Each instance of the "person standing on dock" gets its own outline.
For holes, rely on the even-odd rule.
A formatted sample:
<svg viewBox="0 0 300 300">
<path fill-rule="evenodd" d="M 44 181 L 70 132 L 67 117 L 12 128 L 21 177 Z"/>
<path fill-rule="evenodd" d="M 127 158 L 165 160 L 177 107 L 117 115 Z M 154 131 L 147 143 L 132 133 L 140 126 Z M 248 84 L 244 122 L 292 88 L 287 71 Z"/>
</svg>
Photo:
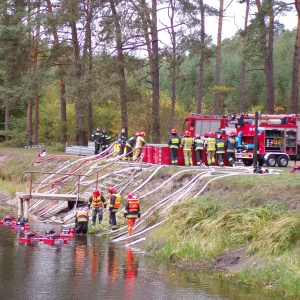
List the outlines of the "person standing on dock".
<svg viewBox="0 0 300 300">
<path fill-rule="evenodd" d="M 121 200 L 121 195 L 117 193 L 114 187 L 112 187 L 108 189 L 108 191 L 110 195 L 108 201 L 108 208 L 110 213 L 109 218 L 109 223 L 113 231 L 117 229 L 116 214 L 117 211 L 120 206 Z"/>
<path fill-rule="evenodd" d="M 96 220 L 98 214 L 99 225 L 100 224 L 101 224 L 103 217 L 103 207 L 106 208 L 106 201 L 105 199 L 98 189 L 96 189 L 93 191 L 93 195 L 89 198 L 88 204 L 88 208 L 92 210 L 92 225 L 95 226 L 96 224 Z"/>
<path fill-rule="evenodd" d="M 140 209 L 139 200 L 135 195 L 134 193 L 129 193 L 127 197 L 127 202 L 125 206 L 124 215 L 125 218 L 127 218 L 128 224 L 128 235 L 131 236 L 132 236 L 132 232 L 134 224 L 135 224 L 136 218 L 140 218 L 141 214 L 140 213 Z"/>
<path fill-rule="evenodd" d="M 76 214 L 75 217 L 75 225 L 76 233 L 78 234 L 83 233 L 81 234 L 86 234 L 88 231 L 88 226 L 89 216 L 87 211 L 86 211 L 82 206 Z"/>
</svg>

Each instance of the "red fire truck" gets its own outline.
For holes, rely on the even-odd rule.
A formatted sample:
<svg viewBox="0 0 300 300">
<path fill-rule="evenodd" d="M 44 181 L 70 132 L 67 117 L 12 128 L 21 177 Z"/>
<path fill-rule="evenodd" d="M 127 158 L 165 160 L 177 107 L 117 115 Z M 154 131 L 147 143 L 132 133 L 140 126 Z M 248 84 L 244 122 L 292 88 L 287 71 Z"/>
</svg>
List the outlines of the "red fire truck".
<svg viewBox="0 0 300 300">
<path fill-rule="evenodd" d="M 298 146 L 300 142 L 298 127 L 300 124 L 299 115 L 292 114 L 290 115 L 285 114 L 279 115 L 267 115 L 262 114 L 258 120 L 257 137 L 258 144 L 257 149 L 257 159 L 260 166 L 262 166 L 265 162 L 267 166 L 272 166 L 286 167 L 290 159 L 296 159 L 299 152 Z M 237 149 L 236 158 L 242 160 L 245 165 L 249 166 L 253 164 L 254 142 L 255 131 L 254 114 L 244 114 L 232 119 L 230 123 L 235 124 L 237 133 Z"/>
<path fill-rule="evenodd" d="M 200 134 L 202 136 L 207 133 L 209 132 L 213 132 L 214 133 L 219 131 L 222 129 L 230 128 L 235 128 L 234 124 L 230 123 L 233 117 L 232 115 L 205 115 L 192 113 L 187 116 L 186 115 L 185 121 L 183 127 L 183 135 L 186 130 L 188 130 L 193 138 L 196 134 Z"/>
</svg>

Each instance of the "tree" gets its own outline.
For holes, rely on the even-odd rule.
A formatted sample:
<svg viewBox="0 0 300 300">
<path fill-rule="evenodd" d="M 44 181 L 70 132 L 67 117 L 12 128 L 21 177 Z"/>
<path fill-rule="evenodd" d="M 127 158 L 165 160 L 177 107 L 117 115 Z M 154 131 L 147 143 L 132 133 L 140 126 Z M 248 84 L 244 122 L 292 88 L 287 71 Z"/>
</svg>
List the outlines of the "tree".
<svg viewBox="0 0 300 300">
<path fill-rule="evenodd" d="M 126 85 L 125 70 L 124 66 L 125 64 L 124 60 L 123 47 L 122 30 L 120 22 L 120 17 L 117 12 L 114 0 L 109 0 L 112 13 L 113 22 L 115 26 L 115 36 L 117 52 L 118 67 L 119 77 L 120 78 L 118 83 L 119 85 L 120 106 L 121 110 L 121 127 L 126 129 L 125 130 L 127 134 L 128 131 L 128 125 L 127 108 L 127 104 Z"/>
<path fill-rule="evenodd" d="M 220 86 L 221 66 L 221 40 L 222 34 L 223 14 L 223 9 L 224 1 L 220 0 L 219 12 L 218 25 L 217 44 L 216 66 L 215 75 L 215 85 L 216 89 L 214 105 L 214 113 L 216 116 L 219 112 L 219 106 L 220 96 L 218 91 L 218 87 Z"/>
<path fill-rule="evenodd" d="M 55 64 L 57 65 L 59 75 L 60 89 L 60 105 L 61 109 L 60 113 L 61 121 L 61 142 L 62 144 L 66 143 L 67 139 L 67 129 L 66 125 L 67 121 L 66 98 L 66 88 L 64 76 L 64 72 L 63 68 L 64 68 L 63 62 L 64 64 L 64 59 L 62 54 L 63 50 L 62 51 L 61 47 L 57 30 L 56 25 L 51 22 L 48 25 L 53 36 L 54 52 L 57 59 Z M 48 13 L 50 16 L 49 20 L 54 20 L 53 16 L 54 16 L 51 0 L 46 0 L 47 2 L 47 7 Z"/>
<path fill-rule="evenodd" d="M 143 34 L 145 41 L 146 49 L 148 56 L 150 72 L 150 81 L 152 88 L 152 105 L 151 109 L 152 121 L 152 135 L 154 143 L 160 143 L 160 134 L 159 111 L 159 55 L 158 40 L 157 17 L 157 0 L 151 0 L 151 7 L 148 6 L 145 0 L 134 1 L 130 0 L 134 8 L 140 18 L 141 26 Z"/>
<path fill-rule="evenodd" d="M 300 1 L 295 1 L 294 4 L 296 9 L 297 15 L 297 30 L 295 46 L 294 57 L 293 67 L 291 92 L 290 107 L 289 112 L 292 113 L 296 114 L 298 111 L 299 88 L 300 78 L 299 79 L 300 74 L 300 69 L 299 71 L 300 65 Z"/>
<path fill-rule="evenodd" d="M 247 37 L 247 29 L 248 23 L 249 9 L 250 5 L 249 4 L 249 0 L 247 0 L 239 2 L 242 3 L 246 2 L 245 18 L 244 25 L 244 30 L 241 34 L 243 42 L 243 48 L 244 50 L 242 54 L 242 58 L 241 75 L 241 84 L 240 103 L 240 112 L 244 112 L 245 110 L 245 90 L 246 84 L 245 86 L 246 78 L 246 57 Z"/>
</svg>

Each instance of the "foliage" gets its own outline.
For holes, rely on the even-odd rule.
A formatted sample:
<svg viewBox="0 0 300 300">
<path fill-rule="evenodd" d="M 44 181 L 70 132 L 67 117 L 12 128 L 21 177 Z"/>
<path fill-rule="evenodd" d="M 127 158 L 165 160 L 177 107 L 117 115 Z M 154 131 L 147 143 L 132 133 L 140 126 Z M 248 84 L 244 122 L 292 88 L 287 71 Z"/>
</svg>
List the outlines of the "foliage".
<svg viewBox="0 0 300 300">
<path fill-rule="evenodd" d="M 0 129 L 7 125 L 13 138 L 8 145 L 21 146 L 29 142 L 26 132 L 28 105 L 38 99 L 40 107 L 39 116 L 39 142 L 51 145 L 62 141 L 60 80 L 64 79 L 66 86 L 67 116 L 67 138 L 69 143 L 75 143 L 78 112 L 75 113 L 75 103 L 81 106 L 83 117 L 82 124 L 84 131 L 88 131 L 91 117 L 93 126 L 107 127 L 113 137 L 119 132 L 121 125 L 121 112 L 119 88 L 121 78 L 119 70 L 120 64 L 116 51 L 116 32 L 111 11 L 105 2 L 98 3 L 91 11 L 91 44 L 89 46 L 86 27 L 88 21 L 84 5 L 79 1 L 73 8 L 70 4 L 59 7 L 60 3 L 56 3 L 51 14 L 42 2 L 41 15 L 36 14 L 37 2 L 12 1 L 3 3 L 1 7 L 0 28 Z M 174 127 L 180 128 L 184 116 L 189 112 L 195 112 L 198 97 L 200 40 L 199 1 L 177 1 L 176 14 L 182 25 L 174 28 L 177 42 L 176 49 L 178 73 L 170 75 L 170 47 L 159 48 L 160 76 L 160 117 L 161 141 L 167 140 L 169 128 L 169 117 L 171 110 L 172 77 L 176 78 L 176 106 Z M 264 72 L 263 58 L 266 51 L 265 45 L 257 42 L 260 37 L 258 20 L 266 19 L 269 9 L 265 2 L 262 11 L 245 32 L 241 31 L 230 39 L 223 40 L 222 47 L 221 85 L 222 89 L 221 105 L 223 112 L 235 112 L 239 104 L 241 85 L 241 63 L 243 51 L 242 36 L 247 34 L 248 42 L 246 53 L 246 86 L 245 103 L 247 112 L 253 112 L 257 107 L 262 113 L 266 111 L 267 88 Z M 146 130 L 149 143 L 153 138 L 151 114 L 152 107 L 151 103 L 152 91 L 149 60 L 144 58 L 146 44 L 142 35 L 143 29 L 139 15 L 140 1 L 131 6 L 132 2 L 117 1 L 115 4 L 122 29 L 122 39 L 126 86 L 128 132 L 130 136 L 137 130 Z M 289 107 L 293 58 L 296 31 L 285 30 L 276 22 L 274 46 L 274 73 L 275 113 L 286 113 Z M 213 112 L 214 106 L 215 57 L 216 47 L 212 42 L 212 37 L 205 35 L 205 67 L 202 106 L 201 112 L 208 114 Z M 32 68 L 33 47 L 36 41 L 36 28 L 41 21 L 43 30 L 38 40 L 39 50 L 37 68 Z M 75 25 L 79 37 L 78 44 L 73 44 L 74 37 L 67 34 L 72 31 L 71 24 Z M 205 15 L 218 15 L 217 11 L 205 3 Z M 164 28 L 159 31 L 159 40 L 165 43 L 163 32 L 168 30 Z M 79 47 L 79 59 L 74 58 L 75 46 Z M 89 103 L 92 103 L 92 116 L 88 113 Z M 56 70 L 59 60 L 63 70 Z M 56 31 L 58 42 L 52 37 Z M 279 9 L 280 3 L 275 3 L 275 9 Z M 9 108 L 9 114 L 5 115 L 5 108 Z M 20 120 L 18 125 L 14 124 L 16 119 Z"/>
</svg>

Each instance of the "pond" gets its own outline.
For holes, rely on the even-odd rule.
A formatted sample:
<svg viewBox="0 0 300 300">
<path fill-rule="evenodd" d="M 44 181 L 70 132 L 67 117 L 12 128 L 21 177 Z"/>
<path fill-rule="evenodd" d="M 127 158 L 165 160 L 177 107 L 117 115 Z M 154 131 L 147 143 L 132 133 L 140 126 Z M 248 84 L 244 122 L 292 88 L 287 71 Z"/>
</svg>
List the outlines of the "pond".
<svg viewBox="0 0 300 300">
<path fill-rule="evenodd" d="M 142 252 L 136 247 L 127 248 L 123 245 L 110 241 L 106 238 L 90 234 L 85 236 L 79 235 L 71 239 L 64 245 L 48 245 L 43 243 L 31 244 L 26 244 L 18 242 L 18 232 L 11 230 L 9 226 L 0 226 L 0 285 L 1 299 L 37 299 L 127 299 L 180 299 L 254 299 L 283 299 L 263 290 L 246 288 L 242 289 L 225 280 L 220 279 L 207 272 L 197 271 L 182 271 L 174 270 L 164 263 L 158 262 L 152 257 Z M 46 230 L 54 228 L 58 232 L 61 226 L 41 223 L 32 221 L 31 229 L 38 233 L 42 233 Z M 0 212 L 0 220 L 5 215 Z"/>
</svg>

